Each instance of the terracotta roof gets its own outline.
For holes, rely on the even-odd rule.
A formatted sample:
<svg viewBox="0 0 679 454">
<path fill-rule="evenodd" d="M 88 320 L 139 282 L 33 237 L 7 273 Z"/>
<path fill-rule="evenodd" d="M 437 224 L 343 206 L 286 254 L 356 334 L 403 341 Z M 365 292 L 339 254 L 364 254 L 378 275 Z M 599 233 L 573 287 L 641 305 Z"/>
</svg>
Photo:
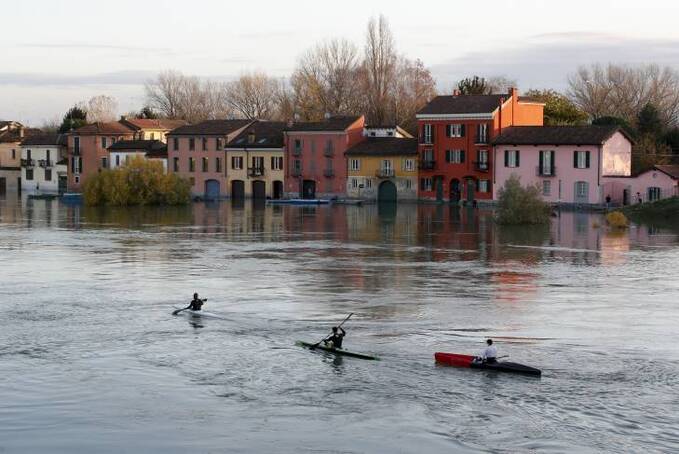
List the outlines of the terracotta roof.
<svg viewBox="0 0 679 454">
<path fill-rule="evenodd" d="M 126 126 L 119 122 L 96 122 L 81 127 L 72 132 L 75 134 L 82 135 L 126 134 L 131 134 L 135 131 L 130 127 Z"/>
<path fill-rule="evenodd" d="M 631 138 L 621 129 L 615 125 L 607 126 L 519 126 L 509 127 L 503 130 L 501 134 L 494 139 L 492 143 L 496 145 L 601 145 L 615 133 L 619 131 L 627 137 L 632 142 Z"/>
<path fill-rule="evenodd" d="M 679 165 L 674 164 L 676 165 L 655 165 L 654 167 L 660 171 L 668 175 L 674 179 L 679 179 Z"/>
<path fill-rule="evenodd" d="M 181 126 L 173 130 L 168 134 L 175 135 L 228 135 L 241 128 L 246 126 L 252 122 L 252 120 L 238 119 L 233 119 L 231 120 L 208 120 L 197 124 Z"/>
<path fill-rule="evenodd" d="M 183 120 L 161 119 L 136 119 L 122 119 L 120 122 L 136 130 L 145 129 L 160 129 L 171 130 L 188 124 L 189 123 Z"/>
<path fill-rule="evenodd" d="M 383 156 L 406 155 L 417 155 L 417 150 L 418 140 L 413 138 L 379 137 L 369 137 L 345 151 L 345 155 L 352 156 Z"/>
<path fill-rule="evenodd" d="M 28 137 L 24 139 L 21 143 L 22 146 L 40 146 L 45 145 L 66 146 L 67 142 L 66 135 L 62 134 L 52 133 L 54 134 L 39 134 Z"/>
<path fill-rule="evenodd" d="M 284 147 L 284 142 L 283 131 L 286 125 L 284 122 L 274 122 L 258 120 L 252 123 L 235 137 L 227 144 L 227 148 L 282 148 Z M 254 141 L 249 143 L 250 133 L 254 133 Z"/>
<path fill-rule="evenodd" d="M 456 114 L 475 114 L 492 113 L 497 109 L 501 101 L 509 99 L 510 94 L 495 94 L 491 95 L 452 95 L 438 96 L 433 99 L 423 108 L 416 115 L 433 115 Z"/>
<path fill-rule="evenodd" d="M 120 140 L 108 147 L 108 150 L 113 151 L 136 151 L 136 150 L 149 152 L 154 151 L 165 149 L 166 151 L 166 144 L 158 140 Z"/>
<path fill-rule="evenodd" d="M 332 116 L 326 120 L 315 122 L 298 122 L 288 126 L 284 129 L 287 131 L 300 131 L 304 132 L 309 131 L 313 132 L 318 131 L 318 132 L 329 131 L 343 131 L 356 122 L 361 119 L 362 116 L 357 116 Z"/>
<path fill-rule="evenodd" d="M 23 132 L 23 137 L 21 136 L 21 132 L 20 128 L 15 129 L 11 129 L 0 134 L 0 143 L 16 143 L 21 142 L 27 138 L 35 135 L 42 134 L 42 130 L 35 128 L 26 128 L 22 128 Z"/>
</svg>

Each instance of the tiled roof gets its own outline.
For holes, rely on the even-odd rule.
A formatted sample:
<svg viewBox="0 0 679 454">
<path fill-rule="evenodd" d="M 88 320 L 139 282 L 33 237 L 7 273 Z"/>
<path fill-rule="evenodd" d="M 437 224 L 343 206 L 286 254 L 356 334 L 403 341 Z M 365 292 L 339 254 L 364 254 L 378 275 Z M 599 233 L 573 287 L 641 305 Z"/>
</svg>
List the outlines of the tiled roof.
<svg viewBox="0 0 679 454">
<path fill-rule="evenodd" d="M 679 179 L 679 165 L 656 165 L 655 168 L 664 173 L 675 179 Z"/>
<path fill-rule="evenodd" d="M 382 156 L 405 155 L 416 155 L 418 140 L 413 138 L 379 137 L 369 137 L 345 151 L 345 155 L 350 156 Z"/>
<path fill-rule="evenodd" d="M 107 148 L 111 151 L 129 151 L 142 150 L 147 152 L 160 150 L 165 149 L 166 151 L 166 144 L 158 140 L 122 140 L 116 142 Z"/>
<path fill-rule="evenodd" d="M 171 130 L 189 124 L 183 120 L 159 119 L 136 119 L 125 119 L 121 120 L 121 123 L 125 124 L 137 130 L 144 129 L 158 129 Z"/>
<path fill-rule="evenodd" d="M 519 126 L 509 127 L 503 130 L 502 133 L 493 140 L 493 144 L 498 145 L 601 145 L 612 136 L 615 132 L 619 131 L 631 140 L 622 129 L 616 126 L 591 126 Z"/>
<path fill-rule="evenodd" d="M 22 128 L 23 133 L 23 137 L 21 136 L 22 132 L 21 132 L 20 128 L 15 129 L 11 129 L 7 131 L 0 133 L 0 143 L 10 143 L 21 142 L 27 138 L 35 135 L 42 134 L 42 130 L 35 128 L 26 128 Z"/>
<path fill-rule="evenodd" d="M 258 120 L 252 123 L 235 137 L 227 144 L 227 148 L 283 148 L 284 144 L 283 130 L 285 129 L 286 124 L 282 122 L 274 122 Z M 249 142 L 251 133 L 254 133 L 254 142 Z"/>
<path fill-rule="evenodd" d="M 287 131 L 296 132 L 296 131 L 303 132 L 343 131 L 356 122 L 361 119 L 361 116 L 332 116 L 326 120 L 315 122 L 298 122 L 288 126 L 284 129 Z"/>
<path fill-rule="evenodd" d="M 416 113 L 419 115 L 434 115 L 457 114 L 488 114 L 494 112 L 499 106 L 502 100 L 507 100 L 511 96 L 508 94 L 495 94 L 491 95 L 450 95 L 438 96 L 433 99 L 423 108 Z"/>
<path fill-rule="evenodd" d="M 173 130 L 168 134 L 175 135 L 228 135 L 239 129 L 248 125 L 253 120 L 237 119 L 231 120 L 208 120 L 197 124 L 181 126 Z"/>
<path fill-rule="evenodd" d="M 131 134 L 135 131 L 130 127 L 118 122 L 96 122 L 81 127 L 72 132 L 75 134 L 82 135 L 115 134 Z"/>
<path fill-rule="evenodd" d="M 67 140 L 66 135 L 62 134 L 53 133 L 51 134 L 39 134 L 30 136 L 24 139 L 21 143 L 22 146 L 39 146 L 46 145 L 67 146 Z"/>
</svg>

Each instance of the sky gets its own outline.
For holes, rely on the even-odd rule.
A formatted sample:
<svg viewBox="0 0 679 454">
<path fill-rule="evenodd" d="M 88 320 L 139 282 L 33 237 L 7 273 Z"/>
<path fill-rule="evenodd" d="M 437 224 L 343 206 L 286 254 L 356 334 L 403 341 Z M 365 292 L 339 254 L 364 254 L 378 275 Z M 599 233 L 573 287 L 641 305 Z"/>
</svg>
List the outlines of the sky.
<svg viewBox="0 0 679 454">
<path fill-rule="evenodd" d="M 420 2 L 393 0 L 349 0 L 330 2 L 303 0 L 253 0 L 246 2 L 195 0 L 119 0 L 112 2 L 72 0 L 23 0 L 2 8 L 0 76 L 0 119 L 20 121 L 33 126 L 61 117 L 71 105 L 103 93 L 117 98 L 121 113 L 140 108 L 144 103 L 143 83 L 162 70 L 173 69 L 192 75 L 228 80 L 248 71 L 259 70 L 281 78 L 291 74 L 300 55 L 320 41 L 343 37 L 362 47 L 367 23 L 371 16 L 386 15 L 400 53 L 411 59 L 419 58 L 431 70 L 441 91 L 447 91 L 461 78 L 476 74 L 487 77 L 501 75 L 517 80 L 520 89 L 549 88 L 566 91 L 568 76 L 580 66 L 597 62 L 633 64 L 655 63 L 679 68 L 679 2 L 668 0 L 570 0 L 566 3 L 546 0 L 488 0 L 481 2 L 451 0 Z"/>
</svg>

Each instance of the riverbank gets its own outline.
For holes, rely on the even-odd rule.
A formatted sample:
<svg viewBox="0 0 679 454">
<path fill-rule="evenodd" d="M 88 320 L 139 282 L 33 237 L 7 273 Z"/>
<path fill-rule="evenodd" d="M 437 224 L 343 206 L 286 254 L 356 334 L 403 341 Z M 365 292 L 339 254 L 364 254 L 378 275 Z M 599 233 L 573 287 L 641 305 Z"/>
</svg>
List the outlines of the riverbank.
<svg viewBox="0 0 679 454">
<path fill-rule="evenodd" d="M 632 205 L 625 207 L 621 210 L 625 215 L 636 222 L 648 222 L 677 225 L 677 221 L 679 221 L 679 197 L 673 197 L 671 198 L 663 199 L 655 202 Z"/>
</svg>

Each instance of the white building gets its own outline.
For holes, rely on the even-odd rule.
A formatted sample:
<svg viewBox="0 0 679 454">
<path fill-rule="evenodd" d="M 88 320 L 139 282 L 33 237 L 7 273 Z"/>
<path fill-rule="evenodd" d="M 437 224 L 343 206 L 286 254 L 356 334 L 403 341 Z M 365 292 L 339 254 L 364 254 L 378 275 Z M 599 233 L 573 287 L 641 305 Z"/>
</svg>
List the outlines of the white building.
<svg viewBox="0 0 679 454">
<path fill-rule="evenodd" d="M 30 193 L 53 194 L 58 194 L 66 191 L 67 177 L 68 170 L 66 157 L 67 153 L 66 135 L 56 134 L 42 134 L 28 137 L 21 142 L 21 189 Z"/>
<path fill-rule="evenodd" d="M 135 157 L 138 157 L 150 160 L 157 160 L 161 162 L 165 173 L 167 173 L 167 148 L 166 144 L 158 140 L 121 140 L 108 147 L 110 168 L 115 169 L 124 165 Z"/>
</svg>

